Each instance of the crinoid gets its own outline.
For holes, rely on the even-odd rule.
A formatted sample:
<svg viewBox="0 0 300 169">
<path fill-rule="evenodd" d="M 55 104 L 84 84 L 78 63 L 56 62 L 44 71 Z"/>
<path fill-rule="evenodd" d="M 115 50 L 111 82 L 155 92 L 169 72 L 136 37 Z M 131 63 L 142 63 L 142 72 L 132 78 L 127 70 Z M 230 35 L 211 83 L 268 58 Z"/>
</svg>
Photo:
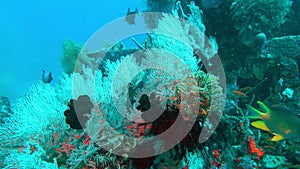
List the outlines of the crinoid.
<svg viewBox="0 0 300 169">
<path fill-rule="evenodd" d="M 185 105 L 183 110 L 180 111 L 180 113 L 187 122 L 193 114 L 191 113 L 197 113 L 197 120 L 199 120 L 207 115 L 210 109 L 211 99 L 215 96 L 216 92 L 221 90 L 218 84 L 217 79 L 214 75 L 207 74 L 199 69 L 192 77 L 187 77 L 182 80 L 174 82 L 172 88 L 174 91 L 175 95 L 170 98 L 172 102 L 176 108 L 181 109 Z"/>
<path fill-rule="evenodd" d="M 87 166 L 88 166 L 94 169 L 113 169 L 117 167 L 115 165 L 114 162 L 115 157 L 112 157 L 108 155 L 104 154 L 98 154 L 96 155 L 91 159 L 87 162 Z"/>
</svg>

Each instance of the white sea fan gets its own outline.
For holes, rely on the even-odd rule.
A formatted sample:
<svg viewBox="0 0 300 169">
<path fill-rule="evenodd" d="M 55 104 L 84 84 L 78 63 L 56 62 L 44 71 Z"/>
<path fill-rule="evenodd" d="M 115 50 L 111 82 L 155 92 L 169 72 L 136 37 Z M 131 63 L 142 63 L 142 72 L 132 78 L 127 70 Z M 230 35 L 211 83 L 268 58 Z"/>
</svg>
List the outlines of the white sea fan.
<svg viewBox="0 0 300 169">
<path fill-rule="evenodd" d="M 63 113 L 67 108 L 67 104 L 61 100 L 67 100 L 66 98 L 60 99 L 60 94 L 55 90 L 57 88 L 39 81 L 21 98 L 18 101 L 16 105 L 12 106 L 13 114 L 9 117 L 4 119 L 4 123 L 1 127 L 0 134 L 1 132 L 1 145 L 4 145 L 0 152 L 5 156 L 5 162 L 8 168 L 33 168 L 25 166 L 35 166 L 35 168 L 42 168 L 46 165 L 51 164 L 41 159 L 46 155 L 45 150 L 48 145 L 46 144 L 48 140 L 44 138 L 51 138 L 54 133 L 62 133 L 70 127 L 65 122 L 65 118 Z M 33 153 L 27 153 L 32 145 L 38 149 Z M 24 151 L 20 151 L 18 147 L 26 147 Z M 52 165 L 56 166 L 56 163 Z"/>
<path fill-rule="evenodd" d="M 5 127 L 14 133 L 13 135 L 10 134 L 5 140 L 9 139 L 16 140 L 32 137 L 37 139 L 40 135 L 44 135 L 46 131 L 61 127 L 62 128 L 67 128 L 67 126 L 64 122 L 65 119 L 63 113 L 67 108 L 67 104 L 63 102 L 58 101 L 60 97 L 60 94 L 56 92 L 56 88 L 48 84 L 39 81 L 26 93 L 25 93 L 23 97 L 19 99 L 16 105 L 12 106 L 13 113 L 11 117 L 5 119 L 5 124 L 1 127 Z M 67 100 L 65 99 L 60 99 L 61 100 Z"/>
<path fill-rule="evenodd" d="M 62 74 L 59 83 L 54 85 L 44 83 L 39 81 L 31 87 L 29 91 L 25 93 L 23 97 L 18 100 L 17 104 L 12 106 L 12 115 L 4 119 L 4 123 L 0 127 L 0 131 L 1 137 L 0 142 L 3 147 L 0 151 L 0 153 L 5 159 L 6 166 L 10 168 L 55 168 L 57 165 L 55 160 L 53 164 L 45 161 L 46 151 L 55 151 L 55 146 L 59 146 L 60 142 L 54 145 L 53 138 L 54 134 L 59 136 L 63 141 L 67 139 L 70 141 L 75 138 L 70 138 L 70 127 L 65 121 L 64 111 L 68 110 L 68 102 L 72 99 L 77 99 L 78 96 L 83 95 L 88 95 L 92 93 L 95 87 L 94 85 L 96 77 L 91 69 L 83 69 L 86 74 L 85 76 L 78 73 L 70 74 L 72 75 Z M 33 145 L 37 148 L 34 152 L 28 153 L 27 149 Z M 20 150 L 19 147 L 25 147 L 25 150 Z M 85 155 L 82 151 L 80 155 L 85 156 Z M 74 82 L 74 77 L 77 80 Z M 74 84 L 77 85 L 75 89 Z"/>
</svg>

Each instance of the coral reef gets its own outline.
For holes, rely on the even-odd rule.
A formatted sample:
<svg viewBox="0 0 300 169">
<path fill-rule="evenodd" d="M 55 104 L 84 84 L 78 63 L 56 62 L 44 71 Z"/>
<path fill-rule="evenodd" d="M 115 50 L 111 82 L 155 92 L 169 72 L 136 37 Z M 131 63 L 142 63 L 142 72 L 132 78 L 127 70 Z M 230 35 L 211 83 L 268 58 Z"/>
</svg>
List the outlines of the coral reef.
<svg viewBox="0 0 300 169">
<path fill-rule="evenodd" d="M 10 102 L 8 98 L 7 97 L 3 97 L 3 95 L 0 99 L 0 119 L 1 119 L 0 123 L 4 123 L 3 119 L 10 116 L 12 113 L 10 106 Z"/>
<path fill-rule="evenodd" d="M 293 0 L 292 3 L 291 12 L 287 15 L 285 23 L 283 23 L 280 27 L 280 29 L 274 30 L 273 35 L 274 33 L 274 37 L 278 37 L 292 35 L 298 35 L 300 34 L 300 30 L 298 29 L 294 29 L 300 26 L 298 19 L 300 16 L 300 1 L 298 0 Z"/>
<path fill-rule="evenodd" d="M 267 48 L 268 53 L 272 56 L 270 57 L 287 57 L 296 60 L 298 64 L 300 61 L 300 35 L 289 35 L 291 36 L 275 37 L 273 38 L 268 41 Z"/>
<path fill-rule="evenodd" d="M 256 35 L 260 33 L 267 33 L 271 30 L 278 27 L 285 22 L 287 14 L 290 10 L 292 3 L 290 0 L 280 0 L 282 1 L 274 0 L 239 0 L 241 1 L 236 1 L 232 4 L 231 9 L 233 14 L 232 18 L 235 28 L 239 31 L 239 35 L 247 46 L 253 45 Z"/>
</svg>

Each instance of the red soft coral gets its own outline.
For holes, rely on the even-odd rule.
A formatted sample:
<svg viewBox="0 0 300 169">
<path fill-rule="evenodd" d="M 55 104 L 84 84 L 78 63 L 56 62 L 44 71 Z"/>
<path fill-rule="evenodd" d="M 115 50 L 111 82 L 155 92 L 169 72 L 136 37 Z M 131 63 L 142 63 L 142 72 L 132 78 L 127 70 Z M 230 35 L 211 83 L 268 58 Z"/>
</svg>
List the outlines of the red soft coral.
<svg viewBox="0 0 300 169">
<path fill-rule="evenodd" d="M 256 153 L 258 158 L 259 161 L 260 159 L 264 154 L 264 153 L 263 149 L 257 148 L 255 142 L 254 138 L 248 137 L 248 138 L 250 142 L 249 141 L 250 151 L 251 155 L 252 154 Z"/>
</svg>

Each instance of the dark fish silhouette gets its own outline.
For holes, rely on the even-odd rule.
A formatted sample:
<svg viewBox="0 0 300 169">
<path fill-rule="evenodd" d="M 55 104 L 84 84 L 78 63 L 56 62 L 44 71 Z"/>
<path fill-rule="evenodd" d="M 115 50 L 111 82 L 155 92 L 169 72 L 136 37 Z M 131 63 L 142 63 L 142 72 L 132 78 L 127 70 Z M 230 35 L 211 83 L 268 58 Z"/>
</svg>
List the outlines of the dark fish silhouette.
<svg viewBox="0 0 300 169">
<path fill-rule="evenodd" d="M 66 118 L 66 123 L 69 124 L 72 129 L 82 129 L 86 126 L 81 126 L 86 124 L 85 123 L 88 119 L 86 115 L 91 113 L 91 110 L 93 106 L 92 102 L 91 102 L 89 97 L 86 95 L 80 95 L 77 100 L 73 99 L 71 99 L 69 104 L 68 105 L 69 109 L 67 109 L 64 113 L 64 114 Z"/>
<path fill-rule="evenodd" d="M 47 75 L 45 71 L 46 70 L 42 70 L 42 81 L 45 83 L 49 83 L 53 80 L 52 76 L 52 73 L 51 72 Z"/>
<path fill-rule="evenodd" d="M 138 10 L 139 9 L 135 8 L 135 11 L 130 11 L 130 9 L 129 7 L 126 15 L 125 20 L 131 25 L 135 24 L 135 19 L 137 12 L 138 14 Z"/>
<path fill-rule="evenodd" d="M 143 112 L 149 110 L 151 106 L 151 104 L 149 100 L 149 96 L 145 94 L 143 94 L 138 102 L 139 102 L 139 104 L 136 108 L 138 109 L 136 110 L 139 110 Z"/>
</svg>

